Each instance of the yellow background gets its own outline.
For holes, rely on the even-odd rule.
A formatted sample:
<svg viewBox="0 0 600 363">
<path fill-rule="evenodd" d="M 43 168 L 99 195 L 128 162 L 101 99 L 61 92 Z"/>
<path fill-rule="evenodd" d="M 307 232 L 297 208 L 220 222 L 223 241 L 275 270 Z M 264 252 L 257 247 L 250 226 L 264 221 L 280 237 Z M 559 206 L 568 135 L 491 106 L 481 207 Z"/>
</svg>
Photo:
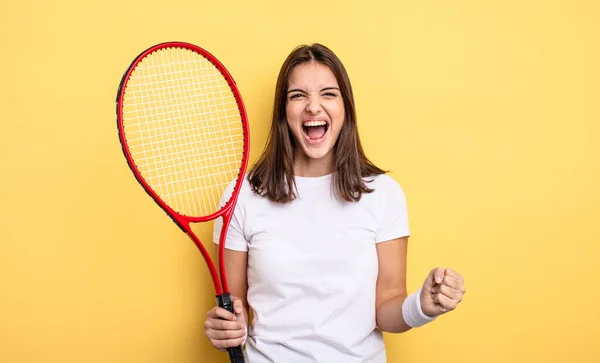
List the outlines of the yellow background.
<svg viewBox="0 0 600 363">
<path fill-rule="evenodd" d="M 1 61 L 0 296 L 0 363 L 226 362 L 226 355 L 212 350 L 204 336 L 203 319 L 213 303 L 212 285 L 200 253 L 143 191 L 128 170 L 117 139 L 114 101 L 120 77 L 135 55 L 154 43 L 178 39 L 201 45 L 217 56 L 234 75 L 249 111 L 253 161 L 264 146 L 277 70 L 290 50 L 300 43 L 322 42 L 337 52 L 347 67 L 356 92 L 360 132 L 368 155 L 402 184 L 407 195 L 413 236 L 409 246 L 409 289 L 414 292 L 433 266 L 451 266 L 464 275 L 468 291 L 459 309 L 418 330 L 386 338 L 389 362 L 600 362 L 600 221 L 600 3 L 596 1 L 216 1 L 6 1 L 0 5 Z M 197 227 L 202 239 L 209 240 L 209 228 Z"/>
</svg>

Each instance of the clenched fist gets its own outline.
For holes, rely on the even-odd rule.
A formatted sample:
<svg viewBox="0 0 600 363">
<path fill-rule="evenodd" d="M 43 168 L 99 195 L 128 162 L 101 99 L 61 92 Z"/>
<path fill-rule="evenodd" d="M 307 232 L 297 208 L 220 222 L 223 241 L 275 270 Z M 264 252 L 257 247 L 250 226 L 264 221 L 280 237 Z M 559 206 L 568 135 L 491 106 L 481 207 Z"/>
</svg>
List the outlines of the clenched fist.
<svg viewBox="0 0 600 363">
<path fill-rule="evenodd" d="M 226 351 L 226 348 L 235 347 L 241 345 L 245 342 L 247 331 L 243 310 L 243 306 L 241 300 L 234 299 L 233 303 L 235 314 L 233 314 L 227 310 L 218 306 L 213 308 L 208 312 L 206 320 L 204 324 L 205 328 L 205 333 L 209 340 L 212 346 L 222 351 Z"/>
<path fill-rule="evenodd" d="M 422 311 L 429 316 L 437 316 L 455 309 L 462 300 L 466 290 L 464 286 L 464 280 L 462 276 L 450 268 L 434 268 L 429 274 L 423 285 L 420 298 Z"/>
</svg>

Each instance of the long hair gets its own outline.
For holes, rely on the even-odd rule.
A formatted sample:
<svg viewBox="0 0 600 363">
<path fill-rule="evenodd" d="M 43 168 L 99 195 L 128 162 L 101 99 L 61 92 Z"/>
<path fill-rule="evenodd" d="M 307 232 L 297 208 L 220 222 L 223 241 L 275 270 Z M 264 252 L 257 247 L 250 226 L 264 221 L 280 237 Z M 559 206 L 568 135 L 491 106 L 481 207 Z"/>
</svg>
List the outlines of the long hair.
<svg viewBox="0 0 600 363">
<path fill-rule="evenodd" d="M 271 126 L 266 146 L 262 154 L 248 174 L 248 180 L 254 192 L 274 202 L 287 203 L 297 198 L 294 177 L 294 162 L 296 143 L 287 123 L 286 107 L 289 76 L 295 67 L 308 62 L 316 62 L 328 67 L 335 76 L 340 88 L 345 110 L 345 119 L 338 138 L 334 146 L 334 169 L 332 177 L 332 188 L 336 197 L 345 201 L 359 201 L 363 193 L 369 193 L 374 190 L 368 188 L 363 178 L 386 173 L 368 160 L 361 145 L 358 132 L 354 99 L 351 84 L 345 68 L 337 56 L 328 48 L 320 44 L 298 46 L 289 55 L 281 67 L 276 85 Z"/>
</svg>

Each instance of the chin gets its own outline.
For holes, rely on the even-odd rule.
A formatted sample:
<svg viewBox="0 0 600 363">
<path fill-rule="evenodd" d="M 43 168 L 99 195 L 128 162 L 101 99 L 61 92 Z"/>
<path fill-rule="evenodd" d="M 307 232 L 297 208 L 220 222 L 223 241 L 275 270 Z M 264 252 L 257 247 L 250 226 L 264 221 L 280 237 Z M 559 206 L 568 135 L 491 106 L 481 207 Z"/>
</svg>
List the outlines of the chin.
<svg viewBox="0 0 600 363">
<path fill-rule="evenodd" d="M 322 147 L 316 148 L 309 146 L 308 147 L 303 145 L 303 149 L 304 153 L 308 158 L 316 160 L 322 159 L 328 156 L 332 151 L 332 147 Z"/>
</svg>

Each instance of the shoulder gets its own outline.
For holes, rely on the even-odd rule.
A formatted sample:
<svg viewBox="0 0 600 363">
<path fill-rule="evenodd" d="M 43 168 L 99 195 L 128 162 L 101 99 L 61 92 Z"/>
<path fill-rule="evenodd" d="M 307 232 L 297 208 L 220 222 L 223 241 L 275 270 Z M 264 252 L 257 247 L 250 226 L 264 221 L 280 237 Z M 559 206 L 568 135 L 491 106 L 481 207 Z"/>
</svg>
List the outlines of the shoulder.
<svg viewBox="0 0 600 363">
<path fill-rule="evenodd" d="M 391 176 L 387 174 L 380 174 L 378 175 L 364 178 L 367 187 L 373 190 L 373 192 L 363 195 L 365 199 L 380 206 L 397 206 L 406 204 L 406 198 L 404 190 L 399 182 Z"/>
<path fill-rule="evenodd" d="M 248 174 L 245 174 L 240 184 L 237 203 L 238 204 L 255 203 L 266 198 L 263 197 L 255 193 L 248 179 Z M 226 189 L 226 193 L 233 193 L 236 181 L 229 183 Z"/>
<path fill-rule="evenodd" d="M 403 189 L 399 183 L 394 178 L 387 174 L 381 174 L 377 175 L 363 178 L 369 188 L 374 189 L 374 193 L 396 193 L 398 192 L 403 193 Z"/>
<path fill-rule="evenodd" d="M 253 194 L 249 182 L 245 176 L 239 186 L 240 189 L 238 193 L 238 198 L 237 202 L 239 205 L 239 202 L 246 199 L 249 194 Z M 221 197 L 221 207 L 228 201 L 229 201 L 233 193 L 234 193 L 237 182 L 237 179 L 228 183 L 223 190 Z"/>
</svg>

